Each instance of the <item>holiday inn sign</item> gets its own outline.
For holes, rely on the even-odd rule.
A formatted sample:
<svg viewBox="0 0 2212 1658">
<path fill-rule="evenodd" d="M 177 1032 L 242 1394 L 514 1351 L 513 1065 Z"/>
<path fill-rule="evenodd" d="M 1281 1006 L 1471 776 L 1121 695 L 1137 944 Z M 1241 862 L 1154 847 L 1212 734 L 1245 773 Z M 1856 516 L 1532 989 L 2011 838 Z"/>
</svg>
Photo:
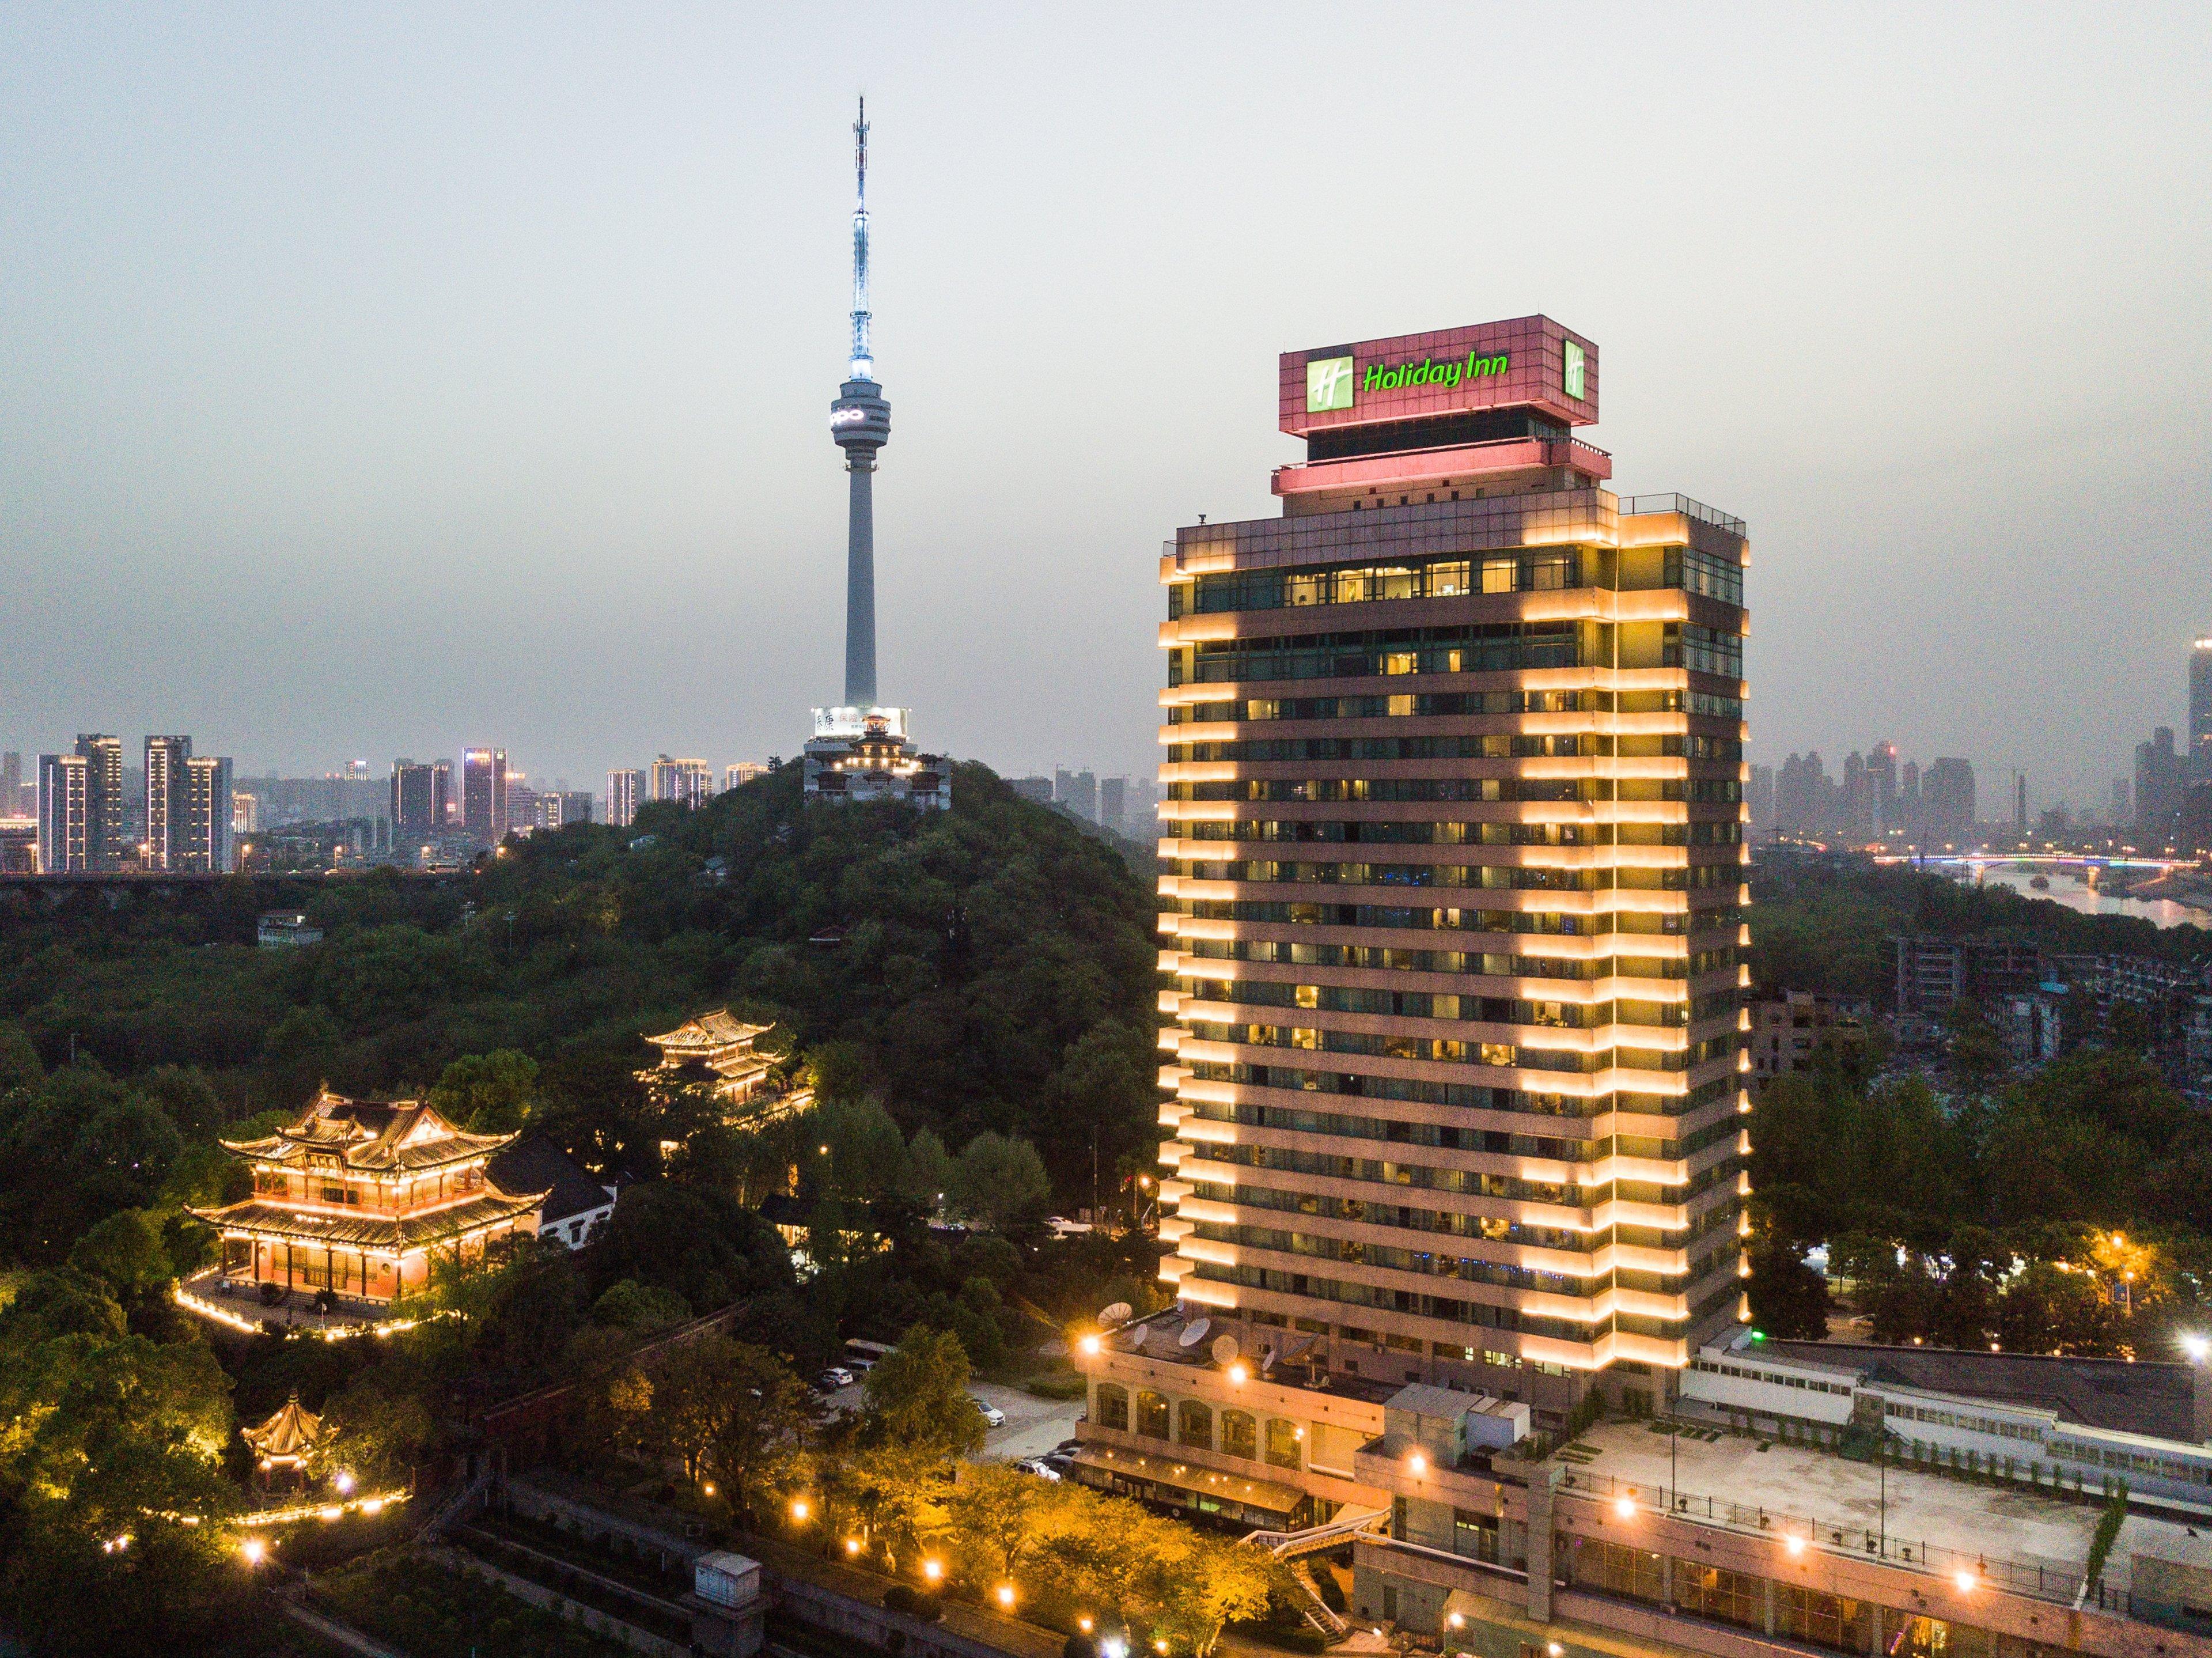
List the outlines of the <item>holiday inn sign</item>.
<svg viewBox="0 0 2212 1658">
<path fill-rule="evenodd" d="M 1370 363 L 1363 374 L 1356 371 L 1352 356 L 1347 355 L 1307 362 L 1307 412 L 1313 413 L 1352 409 L 1356 394 L 1424 386 L 1454 387 L 1465 381 L 1506 373 L 1510 354 L 1471 351 L 1463 361 L 1435 361 L 1431 359 L 1394 364 Z"/>
</svg>

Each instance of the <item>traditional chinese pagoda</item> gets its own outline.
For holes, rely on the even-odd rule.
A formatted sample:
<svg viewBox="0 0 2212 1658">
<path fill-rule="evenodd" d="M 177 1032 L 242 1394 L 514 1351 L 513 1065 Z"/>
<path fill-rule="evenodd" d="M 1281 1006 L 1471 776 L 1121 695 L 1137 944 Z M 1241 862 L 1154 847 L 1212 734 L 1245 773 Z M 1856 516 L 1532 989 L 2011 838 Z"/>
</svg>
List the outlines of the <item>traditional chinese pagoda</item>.
<svg viewBox="0 0 2212 1658">
<path fill-rule="evenodd" d="M 323 1089 L 301 1118 L 264 1139 L 221 1143 L 253 1171 L 252 1196 L 223 1208 L 188 1211 L 222 1234 L 222 1277 L 234 1287 L 271 1284 L 386 1303 L 425 1286 L 432 1252 L 477 1258 L 490 1241 L 514 1232 L 533 1233 L 544 1193 L 507 1193 L 489 1179 L 486 1163 L 516 1137 L 512 1134 L 474 1134 L 458 1129 L 427 1104 L 416 1101 L 356 1102 Z"/>
<path fill-rule="evenodd" d="M 640 1074 L 649 1086 L 666 1088 L 693 1083 L 709 1085 L 728 1107 L 750 1108 L 733 1113 L 733 1116 L 778 1115 L 803 1108 L 811 1101 L 811 1090 L 787 1090 L 769 1077 L 778 1057 L 757 1052 L 756 1043 L 775 1027 L 743 1023 L 724 1008 L 690 1017 L 670 1032 L 644 1038 L 659 1051 L 659 1065 Z"/>
<path fill-rule="evenodd" d="M 325 1448 L 332 1435 L 324 1428 L 322 1417 L 306 1412 L 296 1391 L 293 1391 L 287 1404 L 258 1426 L 240 1427 L 240 1434 L 255 1455 L 257 1476 L 266 1485 L 281 1477 L 304 1479 L 315 1458 Z"/>
</svg>

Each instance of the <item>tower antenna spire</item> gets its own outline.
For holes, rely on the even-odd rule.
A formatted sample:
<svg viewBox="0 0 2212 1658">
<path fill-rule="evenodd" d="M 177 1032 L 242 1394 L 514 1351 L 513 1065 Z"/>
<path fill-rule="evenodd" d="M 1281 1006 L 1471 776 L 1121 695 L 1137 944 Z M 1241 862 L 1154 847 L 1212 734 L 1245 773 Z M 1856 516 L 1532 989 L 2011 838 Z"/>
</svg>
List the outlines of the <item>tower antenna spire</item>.
<svg viewBox="0 0 2212 1658">
<path fill-rule="evenodd" d="M 851 315 L 851 379 L 872 380 L 868 267 L 868 216 L 866 198 L 866 179 L 868 126 L 862 95 L 854 128 L 855 142 L 856 205 L 853 221 L 854 301 Z"/>
</svg>

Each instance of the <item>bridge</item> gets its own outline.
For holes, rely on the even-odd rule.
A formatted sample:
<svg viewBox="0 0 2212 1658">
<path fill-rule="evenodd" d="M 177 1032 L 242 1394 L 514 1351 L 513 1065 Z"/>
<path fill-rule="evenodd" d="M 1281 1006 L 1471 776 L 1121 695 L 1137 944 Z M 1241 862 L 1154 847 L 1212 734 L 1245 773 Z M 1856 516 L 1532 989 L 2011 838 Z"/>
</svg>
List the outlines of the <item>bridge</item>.
<svg viewBox="0 0 2212 1658">
<path fill-rule="evenodd" d="M 1884 865 L 1941 865 L 1978 869 L 2012 865 L 2067 868 L 2087 867 L 2133 871 L 2156 871 L 2161 873 L 2197 868 L 2197 859 L 2187 858 L 2160 858 L 2132 854 L 2111 855 L 2086 853 L 1975 852 L 1961 853 L 1875 853 L 1873 862 Z"/>
</svg>

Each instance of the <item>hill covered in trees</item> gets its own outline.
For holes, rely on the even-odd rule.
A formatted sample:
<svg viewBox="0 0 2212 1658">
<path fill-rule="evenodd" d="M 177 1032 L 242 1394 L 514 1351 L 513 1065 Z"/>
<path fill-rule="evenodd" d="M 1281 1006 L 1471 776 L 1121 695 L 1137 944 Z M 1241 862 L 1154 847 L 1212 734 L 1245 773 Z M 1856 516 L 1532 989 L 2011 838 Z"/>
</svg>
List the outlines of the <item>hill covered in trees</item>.
<svg viewBox="0 0 2212 1658">
<path fill-rule="evenodd" d="M 632 1072 L 651 1056 L 638 1037 L 721 1002 L 778 1031 L 816 1071 L 825 1098 L 875 1096 L 908 1133 L 926 1127 L 955 1146 L 988 1129 L 1035 1140 L 1066 1199 L 1090 1193 L 1093 1136 L 1103 1168 L 1150 1144 L 1155 1023 L 1153 896 L 1115 852 L 1060 815 L 1020 799 L 985 767 L 957 768 L 952 811 L 921 818 L 897 806 L 805 807 L 795 764 L 718 798 L 700 811 L 648 806 L 629 830 L 584 825 L 511 843 L 471 873 L 437 880 L 381 872 L 342 879 L 0 891 L 0 1023 L 16 1023 L 49 1069 L 96 1063 L 109 1114 L 160 1150 L 167 1145 L 149 1105 L 188 1141 L 220 1122 L 299 1105 L 319 1080 L 356 1095 L 427 1091 L 459 1060 L 506 1052 L 527 1056 L 549 1110 L 594 1120 L 606 1159 L 635 1149 L 622 1122 L 641 1108 Z M 325 941 L 298 951 L 254 948 L 258 914 L 282 907 L 304 909 Z"/>
</svg>

